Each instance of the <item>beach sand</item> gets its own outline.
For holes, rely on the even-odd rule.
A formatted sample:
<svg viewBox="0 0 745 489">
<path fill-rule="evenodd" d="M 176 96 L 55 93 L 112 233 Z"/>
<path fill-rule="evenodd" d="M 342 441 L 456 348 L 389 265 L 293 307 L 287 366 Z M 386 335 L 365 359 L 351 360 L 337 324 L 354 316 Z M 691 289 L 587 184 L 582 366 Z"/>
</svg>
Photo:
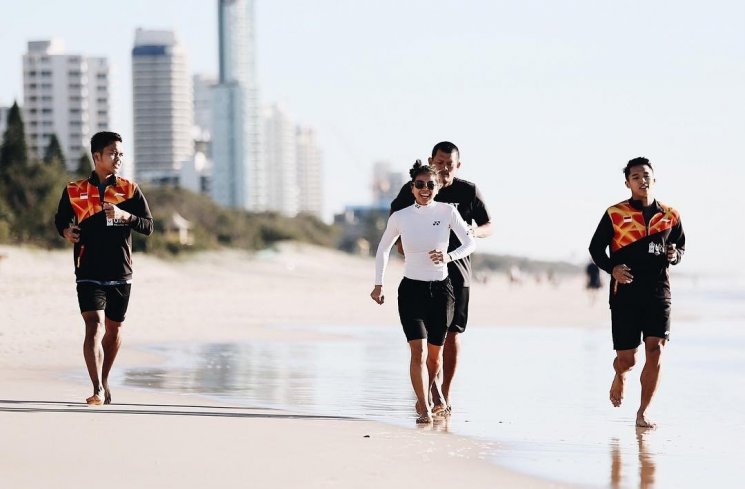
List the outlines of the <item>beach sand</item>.
<svg viewBox="0 0 745 489">
<path fill-rule="evenodd" d="M 114 405 L 97 408 L 86 407 L 83 401 L 92 391 L 88 383 L 77 382 L 71 372 L 85 373 L 82 355 L 83 324 L 77 308 L 71 251 L 46 251 L 0 246 L 0 414 L 0 469 L 5 487 L 70 487 L 93 483 L 116 487 L 153 487 L 165 485 L 186 488 L 217 484 L 258 487 L 410 487 L 416 484 L 456 484 L 460 487 L 562 487 L 555 483 L 510 472 L 486 460 L 487 444 L 434 430 L 411 429 L 366 421 L 301 415 L 294 413 L 224 405 L 198 397 L 124 388 L 113 391 Z M 369 297 L 374 274 L 374 260 L 305 245 L 283 244 L 277 251 L 254 254 L 238 251 L 208 252 L 182 260 L 166 261 L 140 254 L 135 255 L 135 280 L 120 353 L 115 367 L 156 365 L 163 360 L 139 347 L 166 342 L 249 342 L 253 340 L 297 341 L 318 338 L 313 325 L 398 325 L 395 295 L 403 264 L 393 260 L 386 281 L 386 304 L 378 307 Z M 531 280 L 521 285 L 511 285 L 500 275 L 472 287 L 470 323 L 486 326 L 553 325 L 595 328 L 606 325 L 609 316 L 603 292 L 591 307 L 580 277 L 568 278 L 558 285 Z M 305 330 L 276 328 L 272 325 L 310 326 Z"/>
</svg>

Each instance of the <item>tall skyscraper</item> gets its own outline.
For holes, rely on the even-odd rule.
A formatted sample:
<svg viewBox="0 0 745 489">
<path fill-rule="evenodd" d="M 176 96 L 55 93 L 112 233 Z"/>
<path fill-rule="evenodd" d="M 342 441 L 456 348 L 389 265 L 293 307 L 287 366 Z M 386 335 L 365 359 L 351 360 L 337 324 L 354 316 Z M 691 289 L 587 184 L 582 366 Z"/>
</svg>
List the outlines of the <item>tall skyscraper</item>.
<svg viewBox="0 0 745 489">
<path fill-rule="evenodd" d="M 194 154 L 193 129 L 193 110 L 191 78 L 188 71 L 185 51 L 173 32 L 137 29 L 132 54 L 134 143 L 134 157 L 136 180 L 165 184 L 178 184 L 180 171 L 183 165 L 192 159 Z"/>
<path fill-rule="evenodd" d="M 290 216 L 297 215 L 299 208 L 298 169 L 296 153 L 296 128 L 290 116 L 281 108 L 275 104 L 262 110 L 264 162 L 267 169 L 267 210 L 275 211 Z"/>
<path fill-rule="evenodd" d="M 296 151 L 299 200 L 298 211 L 311 214 L 321 219 L 323 202 L 322 179 L 323 175 L 321 153 L 316 138 L 315 132 L 311 127 L 296 126 Z"/>
<path fill-rule="evenodd" d="M 52 135 L 56 134 L 66 159 L 66 165 L 69 170 L 74 170 L 82 153 L 88 153 L 90 136 L 97 131 L 109 130 L 110 115 L 109 102 L 109 67 L 106 59 L 64 54 L 61 42 L 57 40 L 29 41 L 28 52 L 23 55 L 24 103 L 24 120 L 30 154 L 42 157 Z"/>
<path fill-rule="evenodd" d="M 212 193 L 214 201 L 227 206 L 256 211 L 266 209 L 266 175 L 264 163 L 261 158 L 258 100 L 255 67 L 254 24 L 254 0 L 218 0 L 219 68 L 219 80 L 213 91 L 214 100 L 212 141 L 213 173 Z"/>
<path fill-rule="evenodd" d="M 7 120 L 9 113 L 11 107 L 0 106 L 0 145 L 3 142 L 4 134 L 7 128 Z"/>
</svg>

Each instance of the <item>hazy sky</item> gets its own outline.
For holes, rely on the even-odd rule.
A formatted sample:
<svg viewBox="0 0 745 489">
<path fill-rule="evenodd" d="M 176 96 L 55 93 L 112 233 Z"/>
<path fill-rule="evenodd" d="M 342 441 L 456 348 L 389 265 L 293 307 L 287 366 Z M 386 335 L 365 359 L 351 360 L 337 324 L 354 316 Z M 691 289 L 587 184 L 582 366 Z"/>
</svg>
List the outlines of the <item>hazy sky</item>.
<svg viewBox="0 0 745 489">
<path fill-rule="evenodd" d="M 680 209 L 689 244 L 686 260 L 688 271 L 743 271 L 738 248 L 745 240 L 745 228 L 740 219 L 745 202 L 745 3 L 733 0 L 659 2 L 579 0 L 450 1 L 446 0 L 256 0 L 257 64 L 261 102 L 281 102 L 299 122 L 316 127 L 324 155 L 327 216 L 347 205 L 370 200 L 369 178 L 373 161 L 388 160 L 403 172 L 418 158 L 426 158 L 434 143 L 447 138 L 462 148 L 462 177 L 478 184 L 490 208 L 497 232 L 478 244 L 486 251 L 585 261 L 587 244 L 605 208 L 628 197 L 621 170 L 629 158 L 642 155 L 651 159 L 656 168 L 659 199 Z M 41 1 L 0 0 L 2 23 L 0 33 L 0 105 L 22 99 L 21 60 L 28 40 L 63 38 L 67 52 L 108 57 L 113 67 L 113 125 L 131 142 L 131 51 L 136 27 L 174 29 L 186 47 L 192 72 L 217 74 L 217 0 Z"/>
</svg>

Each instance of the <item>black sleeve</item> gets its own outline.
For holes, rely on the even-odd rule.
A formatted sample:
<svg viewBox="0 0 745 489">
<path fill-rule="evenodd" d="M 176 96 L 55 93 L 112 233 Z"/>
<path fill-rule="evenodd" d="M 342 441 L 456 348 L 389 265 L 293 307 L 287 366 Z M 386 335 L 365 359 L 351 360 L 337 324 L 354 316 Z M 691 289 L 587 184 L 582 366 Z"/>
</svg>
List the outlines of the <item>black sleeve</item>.
<svg viewBox="0 0 745 489">
<path fill-rule="evenodd" d="M 151 235 L 154 227 L 153 218 L 146 199 L 138 186 L 136 187 L 134 197 L 133 195 L 134 212 L 129 212 L 134 216 L 130 222 L 130 227 L 137 232 L 147 236 Z"/>
<path fill-rule="evenodd" d="M 396 198 L 391 202 L 390 210 L 389 215 L 397 211 L 405 208 L 411 205 L 414 201 L 413 195 L 411 191 L 411 187 L 410 183 L 404 184 Z"/>
<path fill-rule="evenodd" d="M 480 192 L 478 188 L 474 186 L 475 192 L 473 203 L 473 210 L 472 217 L 476 224 L 480 226 L 490 222 L 491 220 L 488 210 Z"/>
<path fill-rule="evenodd" d="M 54 219 L 55 226 L 60 236 L 64 236 L 63 231 L 73 222 L 74 214 L 67 191 L 67 187 L 64 188 L 59 202 L 57 212 Z"/>
<path fill-rule="evenodd" d="M 590 243 L 589 251 L 594 262 L 598 267 L 610 274 L 612 273 L 613 265 L 611 260 L 606 251 L 610 244 L 613 238 L 613 226 L 609 214 L 606 212 L 601 219 L 593 236 Z"/>
<path fill-rule="evenodd" d="M 679 264 L 685 252 L 685 236 L 682 225 L 680 219 L 677 224 L 673 227 L 670 234 L 668 238 L 668 243 L 672 243 L 676 245 L 677 256 L 676 260 L 671 264 L 675 265 Z"/>
</svg>

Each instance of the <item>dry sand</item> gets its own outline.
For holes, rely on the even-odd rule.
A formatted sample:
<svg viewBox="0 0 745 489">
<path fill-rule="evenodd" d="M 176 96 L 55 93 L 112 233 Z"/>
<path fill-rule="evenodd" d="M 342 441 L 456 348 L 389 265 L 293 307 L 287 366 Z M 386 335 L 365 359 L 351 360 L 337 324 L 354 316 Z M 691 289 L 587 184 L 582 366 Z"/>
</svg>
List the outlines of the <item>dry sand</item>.
<svg viewBox="0 0 745 489">
<path fill-rule="evenodd" d="M 0 247 L 0 470 L 4 487 L 72 487 L 92 483 L 115 487 L 202 487 L 221 483 L 231 487 L 405 487 L 453 483 L 461 487 L 556 487 L 560 485 L 513 473 L 484 460 L 487 444 L 430 430 L 407 429 L 359 420 L 328 419 L 218 404 L 197 397 L 119 388 L 114 394 L 115 405 L 89 409 L 82 402 L 92 388 L 69 380 L 69 371 L 85 371 L 81 352 L 83 328 L 76 301 L 71 252 Z M 394 290 L 402 271 L 402 263 L 393 261 L 386 278 L 388 301 L 380 308 L 369 299 L 374 273 L 372 260 L 303 245 L 285 244 L 278 251 L 253 254 L 236 251 L 206 253 L 181 261 L 165 261 L 139 254 L 135 256 L 135 277 L 122 350 L 115 367 L 157 364 L 161 359 L 134 347 L 170 341 L 249 341 L 259 339 L 287 341 L 317 337 L 313 330 L 289 332 L 271 325 L 335 325 L 398 324 Z M 557 285 L 532 281 L 516 286 L 497 276 L 487 282 L 473 286 L 470 323 L 486 326 L 527 325 L 598 327 L 607 323 L 608 313 L 602 293 L 590 308 L 579 276 Z"/>
</svg>

